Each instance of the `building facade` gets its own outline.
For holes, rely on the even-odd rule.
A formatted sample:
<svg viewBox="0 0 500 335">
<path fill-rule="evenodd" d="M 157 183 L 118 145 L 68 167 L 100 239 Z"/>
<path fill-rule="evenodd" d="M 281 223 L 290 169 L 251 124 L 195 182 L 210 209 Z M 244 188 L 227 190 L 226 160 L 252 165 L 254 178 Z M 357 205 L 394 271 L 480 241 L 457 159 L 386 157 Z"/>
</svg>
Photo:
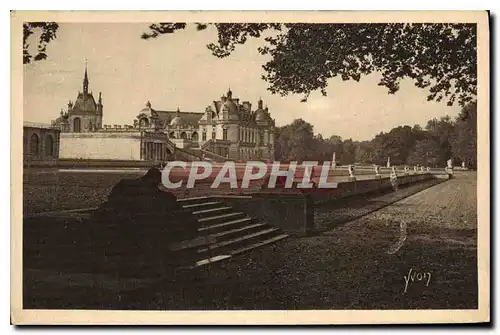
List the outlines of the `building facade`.
<svg viewBox="0 0 500 335">
<path fill-rule="evenodd" d="M 59 158 L 60 132 L 60 129 L 52 127 L 51 125 L 42 124 L 38 123 L 24 122 L 23 127 L 23 162 L 25 166 L 34 165 L 56 165 Z"/>
<path fill-rule="evenodd" d="M 103 125 L 103 106 L 101 92 L 96 103 L 89 89 L 89 79 L 86 67 L 83 82 L 83 91 L 78 93 L 75 103 L 70 101 L 66 112 L 61 111 L 60 116 L 51 124 L 61 130 L 61 158 L 105 159 L 144 160 L 164 161 L 170 159 L 176 148 L 199 158 L 241 160 L 272 160 L 274 156 L 275 121 L 271 117 L 268 108 L 263 106 L 262 98 L 257 103 L 257 109 L 252 110 L 252 104 L 248 101 L 240 102 L 240 98 L 234 98 L 230 89 L 218 100 L 207 106 L 204 112 L 186 112 L 179 110 L 155 110 L 149 100 L 130 125 Z"/>
<path fill-rule="evenodd" d="M 147 102 L 146 107 L 141 110 L 134 121 L 133 127 L 141 130 L 150 129 L 167 133 L 170 141 L 174 142 L 177 147 L 205 152 L 208 151 L 220 156 L 235 160 L 274 160 L 275 121 L 271 117 L 268 108 L 263 106 L 263 100 L 259 99 L 256 110 L 252 110 L 252 104 L 248 101 L 240 102 L 239 98 L 233 98 L 232 91 L 228 90 L 227 94 L 207 107 L 203 113 L 174 111 L 157 110 L 152 107 L 151 103 Z"/>
</svg>

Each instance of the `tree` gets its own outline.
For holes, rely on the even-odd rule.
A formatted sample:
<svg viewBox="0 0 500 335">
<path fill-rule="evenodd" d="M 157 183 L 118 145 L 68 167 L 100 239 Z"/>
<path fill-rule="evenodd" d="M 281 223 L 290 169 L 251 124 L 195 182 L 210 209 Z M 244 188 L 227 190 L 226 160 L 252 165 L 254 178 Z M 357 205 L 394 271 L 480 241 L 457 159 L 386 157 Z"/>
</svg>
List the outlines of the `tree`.
<svg viewBox="0 0 500 335">
<path fill-rule="evenodd" d="M 340 159 L 340 164 L 343 165 L 355 164 L 357 146 L 356 145 L 352 140 L 353 139 L 348 139 L 343 141 L 342 146 L 343 150 Z"/>
<path fill-rule="evenodd" d="M 52 22 L 27 22 L 23 24 L 23 64 L 29 64 L 32 60 L 36 61 L 43 60 L 47 58 L 47 46 L 51 41 L 57 37 L 57 31 L 59 27 L 58 23 Z M 38 31 L 40 34 L 37 43 L 36 53 L 34 56 L 31 54 L 29 40 L 31 35 Z"/>
<path fill-rule="evenodd" d="M 415 134 L 412 127 L 406 125 L 404 126 L 400 126 L 392 129 L 387 133 L 379 133 L 372 141 L 373 148 L 374 162 L 383 166 L 387 161 L 390 156 L 391 164 L 396 165 L 400 165 L 405 163 L 418 137 Z M 418 129 L 416 134 L 419 134 Z"/>
<path fill-rule="evenodd" d="M 439 147 L 439 153 L 436 164 L 441 166 L 445 166 L 447 160 L 451 158 L 452 154 L 452 147 L 450 141 L 451 135 L 454 131 L 454 123 L 448 115 L 439 119 L 434 118 L 428 121 L 426 128 L 428 135 L 434 139 L 438 143 Z"/>
<path fill-rule="evenodd" d="M 275 145 L 276 155 L 276 159 L 284 161 L 302 161 L 309 160 L 316 150 L 314 146 L 314 141 L 313 126 L 307 122 L 301 119 L 296 119 L 291 124 L 278 128 L 276 134 L 276 141 Z"/>
<path fill-rule="evenodd" d="M 356 142 L 356 162 L 361 163 L 367 164 L 371 164 L 375 163 L 375 151 L 371 141 L 364 141 L 360 142 Z"/>
<path fill-rule="evenodd" d="M 453 155 L 458 159 L 465 161 L 469 168 L 477 169 L 477 103 L 475 102 L 463 108 L 457 118 L 453 132 L 450 139 Z"/>
<path fill-rule="evenodd" d="M 328 80 L 337 77 L 347 80 L 359 81 L 361 76 L 377 72 L 383 75 L 379 85 L 387 88 L 390 95 L 398 91 L 400 82 L 404 78 L 411 78 L 417 87 L 428 89 L 428 100 L 446 101 L 448 105 L 459 104 L 463 106 L 472 101 L 477 93 L 477 83 L 476 24 L 435 23 L 429 24 L 403 23 L 306 24 L 300 23 L 214 23 L 218 33 L 217 42 L 206 45 L 212 54 L 221 58 L 229 56 L 239 44 L 243 44 L 250 38 L 260 38 L 265 31 L 270 31 L 270 36 L 265 37 L 265 45 L 258 48 L 258 53 L 272 57 L 263 67 L 265 73 L 262 78 L 270 84 L 269 89 L 272 93 L 284 95 L 291 93 L 305 94 L 304 102 L 312 91 L 319 90 L 325 95 Z M 156 38 L 164 34 L 169 34 L 186 27 L 186 23 L 156 23 L 149 26 L 150 31 L 143 34 L 144 39 Z M 204 30 L 209 24 L 196 23 L 197 30 Z"/>
<path fill-rule="evenodd" d="M 431 136 L 427 138 L 416 142 L 413 149 L 408 158 L 408 164 L 415 165 L 419 164 L 420 165 L 432 167 L 436 167 L 440 166 L 440 154 L 441 156 L 440 147 L 440 143 L 436 139 Z"/>
</svg>

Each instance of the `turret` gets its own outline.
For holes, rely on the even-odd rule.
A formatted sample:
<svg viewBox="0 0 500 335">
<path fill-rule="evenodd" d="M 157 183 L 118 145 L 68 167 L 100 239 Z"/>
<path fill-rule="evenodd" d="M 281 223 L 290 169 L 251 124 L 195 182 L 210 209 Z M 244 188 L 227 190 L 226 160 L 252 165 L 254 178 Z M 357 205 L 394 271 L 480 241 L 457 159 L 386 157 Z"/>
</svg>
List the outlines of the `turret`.
<svg viewBox="0 0 500 335">
<path fill-rule="evenodd" d="M 102 106 L 103 108 L 102 99 L 102 94 L 100 91 L 99 94 L 97 106 L 98 108 L 97 107 L 97 112 L 100 114 L 102 114 Z"/>
<path fill-rule="evenodd" d="M 103 109 L 102 99 L 102 95 L 100 91 L 99 94 L 97 106 L 97 117 L 95 126 L 96 130 L 101 129 L 102 127 Z"/>
</svg>

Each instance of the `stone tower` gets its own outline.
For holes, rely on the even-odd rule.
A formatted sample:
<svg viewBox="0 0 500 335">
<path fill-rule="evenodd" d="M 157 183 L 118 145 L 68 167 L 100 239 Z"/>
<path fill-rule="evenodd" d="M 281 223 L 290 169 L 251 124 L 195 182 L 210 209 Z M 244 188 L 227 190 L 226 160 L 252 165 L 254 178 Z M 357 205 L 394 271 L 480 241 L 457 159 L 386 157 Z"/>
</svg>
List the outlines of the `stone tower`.
<svg viewBox="0 0 500 335">
<path fill-rule="evenodd" d="M 87 65 L 85 65 L 85 69 L 83 81 L 83 91 L 78 93 L 77 97 L 74 103 L 71 100 L 68 104 L 68 109 L 66 114 L 62 115 L 53 122 L 54 124 L 59 126 L 64 133 L 64 131 L 73 132 L 94 132 L 102 129 L 103 109 L 102 95 L 100 91 L 97 103 L 96 102 L 91 91 L 89 91 L 89 79 Z"/>
</svg>

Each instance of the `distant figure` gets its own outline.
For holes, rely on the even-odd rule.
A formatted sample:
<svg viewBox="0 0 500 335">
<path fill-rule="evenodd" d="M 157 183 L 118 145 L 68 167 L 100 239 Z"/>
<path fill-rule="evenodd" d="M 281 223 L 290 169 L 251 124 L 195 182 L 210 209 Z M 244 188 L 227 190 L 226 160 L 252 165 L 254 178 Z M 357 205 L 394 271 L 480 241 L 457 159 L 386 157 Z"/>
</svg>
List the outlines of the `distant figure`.
<svg viewBox="0 0 500 335">
<path fill-rule="evenodd" d="M 393 166 L 391 170 L 390 176 L 390 180 L 393 187 L 394 191 L 397 191 L 398 189 L 398 184 L 399 186 L 397 172 L 395 167 Z"/>
<path fill-rule="evenodd" d="M 349 177 L 355 177 L 355 166 L 353 165 L 349 165 L 348 167 Z"/>
</svg>

